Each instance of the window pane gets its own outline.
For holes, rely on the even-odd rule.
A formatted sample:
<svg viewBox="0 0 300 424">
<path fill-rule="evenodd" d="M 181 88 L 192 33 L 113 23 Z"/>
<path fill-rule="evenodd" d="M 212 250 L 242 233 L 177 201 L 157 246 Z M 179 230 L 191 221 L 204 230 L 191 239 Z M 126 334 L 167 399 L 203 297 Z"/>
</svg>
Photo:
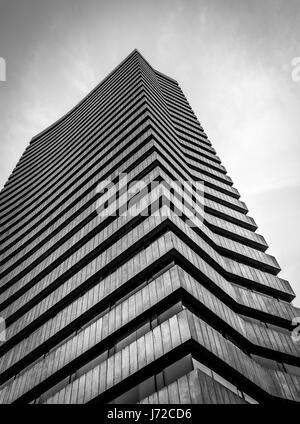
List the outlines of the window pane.
<svg viewBox="0 0 300 424">
<path fill-rule="evenodd" d="M 106 309 L 101 311 L 101 312 L 96 314 L 93 318 L 81 327 L 80 330 L 81 331 L 90 326 L 96 321 L 109 312 L 110 308 L 111 307 L 107 307 Z"/>
<path fill-rule="evenodd" d="M 160 324 L 165 321 L 172 317 L 174 315 L 183 310 L 181 302 L 179 302 L 169 308 L 165 311 L 158 315 L 158 323 Z"/>
<path fill-rule="evenodd" d="M 147 281 L 143 281 L 143 283 L 142 283 L 128 292 L 124 295 L 118 300 L 115 302 L 114 306 L 116 306 L 123 302 L 130 297 L 135 293 L 143 288 L 147 285 Z"/>
<path fill-rule="evenodd" d="M 141 400 L 145 398 L 154 392 L 155 392 L 155 380 L 154 376 L 152 376 L 140 384 L 139 385 L 139 400 Z"/>
<path fill-rule="evenodd" d="M 284 363 L 284 366 L 285 368 L 288 373 L 292 373 L 292 374 L 300 376 L 300 367 L 298 367 Z"/>
<path fill-rule="evenodd" d="M 56 393 L 66 386 L 69 382 L 70 378 L 70 375 L 59 382 L 54 386 L 52 387 L 40 396 L 39 401 L 39 403 L 41 403 L 45 401 L 45 400 L 49 398 Z"/>
<path fill-rule="evenodd" d="M 194 358 L 192 358 L 193 365 L 194 369 L 199 369 L 206 374 L 211 377 L 212 377 L 212 370 Z"/>
<path fill-rule="evenodd" d="M 164 387 L 164 381 L 163 372 L 160 372 L 160 373 L 156 375 L 156 391 L 157 391 Z"/>
<path fill-rule="evenodd" d="M 214 379 L 225 387 L 232 391 L 234 393 L 239 395 L 239 391 L 237 387 L 233 384 L 231 383 L 221 376 L 213 371 L 213 377 Z"/>
<path fill-rule="evenodd" d="M 121 395 L 115 399 L 113 403 L 117 404 L 136 403 L 139 401 L 139 395 L 138 386 L 136 386 Z"/>
<path fill-rule="evenodd" d="M 150 321 L 148 318 L 148 320 L 139 326 L 136 333 L 136 337 L 137 339 L 144 335 L 145 334 L 150 331 Z"/>
<path fill-rule="evenodd" d="M 157 315 L 156 314 L 152 317 L 151 322 L 151 327 L 152 331 L 156 326 L 157 328 L 158 322 Z"/>
<path fill-rule="evenodd" d="M 123 348 L 128 345 L 135 340 L 136 340 L 136 330 L 134 329 L 132 329 L 130 333 L 126 336 L 121 339 L 121 340 L 116 343 L 115 348 L 115 352 L 117 352 Z"/>
<path fill-rule="evenodd" d="M 106 350 L 86 364 L 79 368 L 76 372 L 76 378 L 77 378 L 88 372 L 90 370 L 105 360 L 108 356 L 108 351 Z"/>
<path fill-rule="evenodd" d="M 251 404 L 257 404 L 260 402 L 258 402 L 254 399 L 245 393 L 243 393 L 243 396 L 246 401 Z"/>
<path fill-rule="evenodd" d="M 267 323 L 267 327 L 278 332 L 283 333 L 290 335 L 290 330 L 287 329 L 273 324 Z"/>
<path fill-rule="evenodd" d="M 150 278 L 149 278 L 148 282 L 152 281 L 157 278 L 161 275 L 168 271 L 169 269 L 173 267 L 175 263 L 174 262 L 173 260 L 172 262 L 167 265 L 159 271 L 156 273 Z"/>
<path fill-rule="evenodd" d="M 278 370 L 279 370 L 278 363 L 275 361 L 271 359 L 267 358 L 257 355 L 251 355 L 252 358 L 258 363 L 264 367 L 273 369 Z"/>
<path fill-rule="evenodd" d="M 167 385 L 171 383 L 182 376 L 188 374 L 193 368 L 192 362 L 191 355 L 188 355 L 183 358 L 177 361 L 173 364 L 167 367 L 164 371 L 164 375 L 165 385 Z"/>
</svg>

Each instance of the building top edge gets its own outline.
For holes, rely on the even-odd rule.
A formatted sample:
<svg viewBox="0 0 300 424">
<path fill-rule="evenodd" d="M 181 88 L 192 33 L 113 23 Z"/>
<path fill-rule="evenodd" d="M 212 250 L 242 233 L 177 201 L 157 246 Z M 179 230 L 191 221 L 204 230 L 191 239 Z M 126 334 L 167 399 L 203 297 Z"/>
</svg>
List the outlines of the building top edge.
<svg viewBox="0 0 300 424">
<path fill-rule="evenodd" d="M 35 143 L 38 139 L 56 126 L 66 118 L 70 114 L 76 110 L 81 104 L 85 102 L 88 97 L 90 96 L 104 84 L 111 76 L 113 74 L 128 60 L 135 54 L 137 54 L 143 58 L 154 71 L 156 73 L 174 82 L 178 85 L 177 81 L 170 77 L 154 69 L 147 61 L 139 51 L 136 48 L 130 53 L 110 72 L 85 96 L 69 110 L 62 116 L 55 121 L 44 129 L 32 137 L 30 143 L 31 144 Z"/>
<path fill-rule="evenodd" d="M 157 70 L 154 70 L 156 74 L 157 74 L 173 82 L 177 85 L 178 85 L 178 82 L 173 78 Z"/>
</svg>

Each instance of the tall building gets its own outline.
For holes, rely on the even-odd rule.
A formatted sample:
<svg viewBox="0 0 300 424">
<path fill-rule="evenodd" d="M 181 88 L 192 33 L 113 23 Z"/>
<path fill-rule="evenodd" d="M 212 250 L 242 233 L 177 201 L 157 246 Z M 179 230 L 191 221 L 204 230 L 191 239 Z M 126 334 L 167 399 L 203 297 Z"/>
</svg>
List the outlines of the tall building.
<svg viewBox="0 0 300 424">
<path fill-rule="evenodd" d="M 300 402 L 300 350 L 291 334 L 293 317 L 300 316 L 300 310 L 290 304 L 295 295 L 288 282 L 277 276 L 280 268 L 275 258 L 266 253 L 267 243 L 256 231 L 257 227 L 248 210 L 176 81 L 152 68 L 136 49 L 72 110 L 44 131 L 33 138 L 1 192 L 1 260 L 0 315 L 6 323 L 5 341 L 0 344 L 0 403 L 241 403 Z M 123 184 L 120 175 L 131 185 Z M 181 183 L 186 189 L 180 193 Z"/>
</svg>

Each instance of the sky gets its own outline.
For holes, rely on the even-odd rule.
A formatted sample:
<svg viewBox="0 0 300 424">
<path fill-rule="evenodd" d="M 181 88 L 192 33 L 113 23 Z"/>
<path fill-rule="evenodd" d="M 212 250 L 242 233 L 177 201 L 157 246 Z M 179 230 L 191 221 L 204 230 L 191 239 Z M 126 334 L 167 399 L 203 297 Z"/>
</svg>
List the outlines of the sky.
<svg viewBox="0 0 300 424">
<path fill-rule="evenodd" d="M 228 171 L 258 226 L 258 232 L 265 237 L 270 247 L 267 252 L 276 257 L 282 269 L 279 276 L 289 280 L 298 297 L 293 303 L 300 308 L 300 221 L 299 217 L 300 195 L 300 68 L 300 0 L 81 0 L 0 0 L 0 80 L 5 77 L 6 81 L 0 81 L 0 188 L 4 184 L 31 138 L 69 110 L 78 102 L 136 47 L 153 67 L 177 80 Z"/>
</svg>

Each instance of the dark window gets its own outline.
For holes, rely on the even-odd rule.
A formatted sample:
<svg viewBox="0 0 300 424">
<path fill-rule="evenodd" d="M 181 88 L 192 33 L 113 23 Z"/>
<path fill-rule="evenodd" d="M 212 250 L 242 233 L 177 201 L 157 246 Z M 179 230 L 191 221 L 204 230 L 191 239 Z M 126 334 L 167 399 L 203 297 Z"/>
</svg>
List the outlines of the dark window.
<svg viewBox="0 0 300 424">
<path fill-rule="evenodd" d="M 55 385 L 53 386 L 47 391 L 41 395 L 39 399 L 39 403 L 43 403 L 45 400 L 49 398 L 56 393 L 65 387 L 70 381 L 70 376 L 68 376 Z"/>
<path fill-rule="evenodd" d="M 167 385 L 193 370 L 192 358 L 191 355 L 188 355 L 169 366 L 164 370 L 164 381 L 165 385 Z"/>
<path fill-rule="evenodd" d="M 165 321 L 172 317 L 174 315 L 178 313 L 183 310 L 181 301 L 177 303 L 169 308 L 165 311 L 158 315 L 157 320 L 158 318 L 158 324 L 160 324 Z"/>
<path fill-rule="evenodd" d="M 89 326 L 93 325 L 92 324 L 103 316 L 107 314 L 110 310 L 110 307 L 105 308 L 107 309 L 101 311 L 101 312 L 95 314 L 95 315 L 91 320 L 84 324 L 80 328 L 80 332 Z"/>
<path fill-rule="evenodd" d="M 212 378 L 217 382 L 239 396 L 246 400 L 248 403 L 257 404 L 258 402 L 254 399 L 242 391 L 237 385 L 230 382 L 226 379 L 196 359 L 192 358 L 193 365 L 194 369 L 198 369 L 200 370 L 207 375 Z"/>
<path fill-rule="evenodd" d="M 130 404 L 130 403 L 134 404 L 138 402 L 139 398 L 139 393 L 138 386 L 136 386 L 121 395 L 109 403 L 124 404 Z"/>
<path fill-rule="evenodd" d="M 250 403 L 251 404 L 257 404 L 260 402 L 258 402 L 250 396 L 243 392 L 242 391 L 242 395 L 246 402 Z"/>
<path fill-rule="evenodd" d="M 284 333 L 287 334 L 291 335 L 290 334 L 290 330 L 287 329 L 273 324 L 267 323 L 267 327 L 278 332 Z"/>
<path fill-rule="evenodd" d="M 89 362 L 78 369 L 75 374 L 75 378 L 78 378 L 102 362 L 107 359 L 108 355 L 108 350 L 102 351 L 99 355 Z"/>
<path fill-rule="evenodd" d="M 190 372 L 193 368 L 191 355 L 187 355 L 166 368 L 165 370 L 159 373 L 148 378 L 133 388 L 127 391 L 110 402 L 109 403 L 121 404 L 122 403 L 136 403 L 162 388 L 163 387 L 171 383 L 182 376 Z"/>
<path fill-rule="evenodd" d="M 120 339 L 119 340 L 115 345 L 115 353 L 119 351 L 125 347 L 127 345 L 131 343 L 135 340 L 136 340 L 136 330 L 131 330 L 128 334 Z"/>
<path fill-rule="evenodd" d="M 124 295 L 114 303 L 114 306 L 116 306 L 120 304 L 130 297 L 138 291 L 145 287 L 147 285 L 147 281 L 144 281 L 143 283 L 134 288 Z"/>
<path fill-rule="evenodd" d="M 156 391 L 157 391 L 164 387 L 164 379 L 163 372 L 161 372 L 156 375 Z"/>
<path fill-rule="evenodd" d="M 262 366 L 268 368 L 276 370 L 279 370 L 278 363 L 277 361 L 267 358 L 260 356 L 251 354 L 253 355 L 251 355 L 252 359 L 253 359 Z"/>
<path fill-rule="evenodd" d="M 168 264 L 169 265 L 164 266 L 161 270 L 157 272 L 150 277 L 148 278 L 148 282 L 150 282 L 157 278 L 161 275 L 168 271 L 171 268 L 175 265 L 175 262 L 173 261 Z"/>
<path fill-rule="evenodd" d="M 204 373 L 212 377 L 212 370 L 197 360 L 198 359 L 193 358 L 192 360 L 193 364 L 193 368 L 195 369 L 199 369 L 200 370 Z"/>
<path fill-rule="evenodd" d="M 155 378 L 156 377 L 152 376 L 140 384 L 139 385 L 139 400 L 146 398 L 148 396 L 155 391 Z"/>
<path fill-rule="evenodd" d="M 291 373 L 295 375 L 296 375 L 300 376 L 300 367 L 295 366 L 284 363 L 284 366 L 286 370 L 286 372 Z"/>
<path fill-rule="evenodd" d="M 148 320 L 139 325 L 139 326 L 136 331 L 136 339 L 140 338 L 142 336 L 149 331 L 150 331 L 150 320 Z"/>
</svg>

